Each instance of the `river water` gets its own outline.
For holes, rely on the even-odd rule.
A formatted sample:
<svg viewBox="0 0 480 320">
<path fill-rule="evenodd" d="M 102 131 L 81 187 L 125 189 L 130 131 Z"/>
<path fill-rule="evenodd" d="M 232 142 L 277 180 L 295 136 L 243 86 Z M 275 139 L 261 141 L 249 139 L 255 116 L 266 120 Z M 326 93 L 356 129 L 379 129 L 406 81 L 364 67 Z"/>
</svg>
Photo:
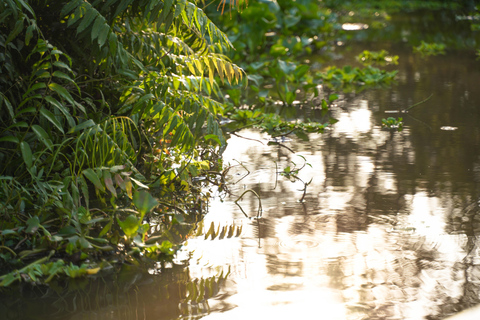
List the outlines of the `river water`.
<svg viewBox="0 0 480 320">
<path fill-rule="evenodd" d="M 267 136 L 253 130 L 242 131 L 240 135 L 260 142 L 232 136 L 225 154 L 225 162 L 235 166 L 229 171 L 230 190 L 234 195 L 213 202 L 204 222 L 205 233 L 212 224 L 216 227 L 242 226 L 241 236 L 221 239 L 202 236 L 189 240 L 183 251 L 191 256 L 189 270 L 192 278 L 209 277 L 227 269 L 230 273 L 219 295 L 208 299 L 203 319 L 377 319 L 442 319 L 480 302 L 480 243 L 477 237 L 480 231 L 479 199 L 480 165 L 480 61 L 475 60 L 474 49 L 464 49 L 475 43 L 477 36 L 469 30 L 468 24 L 456 20 L 445 13 L 394 16 L 386 29 L 353 31 L 345 45 L 337 48 L 335 65 L 355 64 L 353 57 L 366 48 L 373 50 L 385 49 L 399 56 L 397 83 L 388 88 L 360 90 L 342 94 L 331 112 L 340 121 L 322 135 L 310 135 L 310 142 L 293 139 L 281 142 L 296 154 L 281 146 L 267 146 Z M 447 43 L 447 54 L 426 58 L 413 53 L 412 47 L 421 40 Z M 304 185 L 301 181 L 291 181 L 277 174 L 286 167 L 301 167 L 305 161 L 309 163 L 298 173 L 303 182 L 309 182 L 305 199 L 301 203 Z M 390 116 L 404 118 L 404 129 L 400 132 L 382 130 L 381 120 Z M 246 217 L 234 202 L 244 191 L 253 189 L 260 197 L 263 211 L 260 219 L 254 219 L 258 213 L 258 198 L 249 191 L 238 203 L 250 218 Z M 430 99 L 404 113 L 395 113 L 426 99 L 431 95 Z M 320 111 L 304 110 L 313 118 Z"/>
<path fill-rule="evenodd" d="M 293 137 L 280 141 L 281 145 L 268 145 L 268 136 L 254 130 L 244 130 L 238 134 L 251 140 L 232 135 L 224 155 L 225 163 L 231 166 L 226 176 L 231 194 L 216 194 L 204 219 L 198 226 L 197 235 L 187 241 L 172 264 L 167 264 L 140 280 L 131 274 L 131 285 L 113 290 L 99 286 L 88 294 L 95 295 L 94 303 L 83 295 L 68 302 L 57 300 L 48 308 L 43 301 L 10 309 L 8 319 L 44 319 L 43 309 L 57 309 L 60 313 L 48 318 L 77 319 L 340 319 L 442 319 L 480 302 L 480 125 L 480 61 L 476 61 L 474 49 L 478 36 L 470 31 L 468 23 L 439 12 L 393 16 L 386 28 L 351 31 L 346 42 L 335 50 L 335 65 L 355 64 L 353 57 L 365 49 L 376 50 L 384 49 L 400 57 L 398 67 L 397 83 L 385 88 L 358 90 L 342 93 L 330 113 L 339 121 L 323 134 L 310 134 L 308 143 Z M 447 44 L 447 54 L 425 59 L 411 51 L 413 44 L 418 45 L 419 40 L 443 42 Z M 382 130 L 381 120 L 390 116 L 404 118 L 403 132 Z M 302 168 L 294 181 L 279 174 L 287 167 Z M 313 119 L 321 117 L 321 110 L 310 109 L 301 111 Z M 395 113 L 425 99 L 431 95 L 430 99 L 404 113 Z M 261 213 L 258 198 L 249 190 L 254 190 L 261 199 Z M 303 201 L 305 183 L 309 183 Z"/>
</svg>

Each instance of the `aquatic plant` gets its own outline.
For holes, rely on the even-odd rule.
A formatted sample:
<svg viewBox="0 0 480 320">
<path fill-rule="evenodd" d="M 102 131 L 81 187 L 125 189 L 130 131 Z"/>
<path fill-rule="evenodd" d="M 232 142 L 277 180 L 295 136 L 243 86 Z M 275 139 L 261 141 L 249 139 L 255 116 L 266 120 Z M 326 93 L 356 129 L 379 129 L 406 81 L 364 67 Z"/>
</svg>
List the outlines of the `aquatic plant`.
<svg viewBox="0 0 480 320">
<path fill-rule="evenodd" d="M 410 11 L 422 9 L 436 10 L 443 9 L 458 9 L 462 6 L 467 7 L 472 3 L 468 0 L 459 1 L 451 2 L 453 1 L 423 0 L 358 0 L 354 1 L 350 0 L 346 1 L 340 0 L 324 0 L 326 6 L 336 10 L 341 10 L 349 12 L 353 12 L 359 15 L 368 17 L 375 13 L 384 12 L 392 13 L 402 11 Z"/>
<path fill-rule="evenodd" d="M 243 9 L 222 15 L 211 7 L 206 9 L 214 21 L 225 29 L 236 50 L 229 53 L 230 57 L 247 71 L 249 83 L 247 91 L 238 85 L 228 89 L 229 99 L 234 107 L 227 110 L 237 120 L 246 116 L 244 111 L 234 109 L 249 107 L 257 110 L 264 106 L 302 106 L 311 103 L 312 97 L 316 97 L 316 88 L 319 79 L 313 77 L 308 63 L 298 63 L 301 56 L 327 47 L 332 44 L 335 37 L 335 30 L 339 29 L 336 23 L 336 15 L 313 0 L 295 1 L 284 0 L 276 2 L 268 1 L 253 2 Z M 273 112 L 263 108 L 260 112 Z M 281 117 L 277 121 L 287 121 Z M 240 1 L 240 7 L 245 2 Z"/>
<path fill-rule="evenodd" d="M 356 58 L 359 62 L 366 66 L 374 64 L 385 65 L 392 64 L 397 65 L 399 57 L 396 55 L 390 56 L 387 50 L 382 50 L 377 52 L 373 51 L 365 50 L 363 52 L 359 54 Z"/>
<path fill-rule="evenodd" d="M 418 53 L 423 57 L 440 55 L 444 55 L 446 46 L 442 43 L 427 43 L 423 41 L 422 40 L 420 45 L 413 48 L 413 53 Z"/>
<path fill-rule="evenodd" d="M 309 182 L 305 182 L 298 176 L 300 171 L 306 167 L 304 166 L 308 166 L 312 167 L 312 165 L 306 161 L 305 157 L 304 157 L 300 155 L 296 155 L 301 158 L 302 158 L 304 162 L 302 166 L 298 167 L 296 163 L 292 161 L 291 162 L 292 166 L 288 166 L 284 168 L 282 172 L 280 172 L 280 175 L 283 176 L 293 182 L 298 181 L 302 182 L 304 184 L 304 188 L 300 191 L 303 191 L 302 197 L 299 200 L 299 202 L 303 202 L 305 198 L 306 194 L 307 188 L 311 183 L 313 181 L 312 177 Z"/>
<path fill-rule="evenodd" d="M 390 130 L 402 131 L 403 129 L 403 118 L 401 117 L 397 118 L 391 117 L 390 117 L 382 119 L 382 128 Z"/>
<path fill-rule="evenodd" d="M 324 82 L 332 84 L 334 86 L 341 86 L 351 84 L 371 86 L 374 85 L 388 84 L 393 81 L 398 71 L 393 71 L 389 72 L 370 66 L 361 69 L 359 68 L 354 68 L 350 66 L 344 66 L 342 69 L 335 66 L 330 66 L 323 72 L 317 74 Z"/>
</svg>

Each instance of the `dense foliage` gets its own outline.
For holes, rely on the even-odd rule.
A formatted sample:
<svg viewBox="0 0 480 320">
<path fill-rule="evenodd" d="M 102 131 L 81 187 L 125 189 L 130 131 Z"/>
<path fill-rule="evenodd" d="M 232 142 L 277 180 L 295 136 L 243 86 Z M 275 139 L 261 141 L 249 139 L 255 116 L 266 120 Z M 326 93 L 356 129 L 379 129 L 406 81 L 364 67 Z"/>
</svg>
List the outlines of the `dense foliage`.
<svg viewBox="0 0 480 320">
<path fill-rule="evenodd" d="M 173 253 L 171 225 L 161 221 L 179 221 L 200 211 L 204 198 L 192 179 L 215 168 L 219 150 L 225 146 L 225 140 L 218 122 L 225 106 L 217 100 L 223 98 L 216 80 L 239 83 L 243 78 L 243 70 L 230 62 L 223 54 L 233 46 L 228 39 L 195 4 L 186 0 L 148 1 L 115 0 L 101 1 L 50 1 L 2 0 L 0 4 L 0 197 L 0 268 L 5 272 L 19 270 L 0 277 L 0 286 L 8 285 L 16 280 L 50 280 L 61 273 L 73 277 L 97 272 L 100 266 L 98 262 L 105 253 L 115 253 L 116 260 L 131 259 L 140 252 L 152 258 L 167 257 Z"/>
</svg>

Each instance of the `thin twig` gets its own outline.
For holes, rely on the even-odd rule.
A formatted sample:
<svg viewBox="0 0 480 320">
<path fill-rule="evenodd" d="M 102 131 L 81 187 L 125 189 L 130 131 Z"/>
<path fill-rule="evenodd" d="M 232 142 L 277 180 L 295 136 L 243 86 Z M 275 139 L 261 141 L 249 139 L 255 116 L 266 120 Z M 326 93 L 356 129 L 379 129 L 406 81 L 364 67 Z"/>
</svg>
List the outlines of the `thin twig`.
<svg viewBox="0 0 480 320">
<path fill-rule="evenodd" d="M 275 185 L 273 189 L 274 190 L 276 189 L 278 181 L 278 165 L 276 161 L 274 161 L 276 167 L 275 174 Z"/>
<path fill-rule="evenodd" d="M 418 102 L 404 110 L 404 112 L 406 112 L 414 107 L 419 105 L 429 100 L 433 95 L 433 92 L 430 96 L 422 101 Z"/>
<path fill-rule="evenodd" d="M 239 165 L 243 167 L 247 172 L 247 174 L 246 174 L 241 178 L 232 184 L 236 184 L 242 180 L 247 176 L 251 173 L 250 172 L 242 163 L 237 160 L 234 161 L 236 161 L 240 164 Z"/>
<path fill-rule="evenodd" d="M 277 145 L 285 148 L 291 152 L 295 154 L 295 153 L 292 149 L 288 147 L 283 144 L 282 144 L 278 142 L 270 141 L 269 140 L 268 145 Z"/>
<path fill-rule="evenodd" d="M 264 145 L 265 144 L 261 141 L 257 139 L 249 138 L 238 135 L 237 133 L 231 132 L 231 134 L 237 136 L 237 137 L 249 140 L 255 141 L 260 143 Z"/>
</svg>

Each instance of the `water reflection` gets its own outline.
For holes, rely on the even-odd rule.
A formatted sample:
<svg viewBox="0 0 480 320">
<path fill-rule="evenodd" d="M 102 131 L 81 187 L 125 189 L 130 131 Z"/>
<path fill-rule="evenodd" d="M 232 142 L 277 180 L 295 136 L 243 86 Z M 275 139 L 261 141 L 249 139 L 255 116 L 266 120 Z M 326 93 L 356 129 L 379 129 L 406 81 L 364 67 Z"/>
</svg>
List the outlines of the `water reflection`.
<svg viewBox="0 0 480 320">
<path fill-rule="evenodd" d="M 333 128 L 320 136 L 311 135 L 308 143 L 296 140 L 286 141 L 285 145 L 304 157 L 313 167 L 306 166 L 299 174 L 303 181 L 313 179 L 305 201 L 300 204 L 303 184 L 280 177 L 277 173 L 294 162 L 301 165 L 303 160 L 280 146 L 267 146 L 267 137 L 253 130 L 243 131 L 242 135 L 264 143 L 232 137 L 225 154 L 225 161 L 237 165 L 229 171 L 232 196 L 213 202 L 204 224 L 242 224 L 241 237 L 225 240 L 205 241 L 201 238 L 190 240 L 183 250 L 196 256 L 196 276 L 201 276 L 206 265 L 210 268 L 231 266 L 232 272 L 223 295 L 209 300 L 210 312 L 204 319 L 276 318 L 309 317 L 319 314 L 329 319 L 441 319 L 480 302 L 480 243 L 477 239 L 480 229 L 478 194 L 480 135 L 478 130 L 480 97 L 475 87 L 480 81 L 479 65 L 472 58 L 461 60 L 456 56 L 437 57 L 424 61 L 405 49 L 395 50 L 385 48 L 401 57 L 398 85 L 388 89 L 346 93 L 331 113 L 339 121 Z M 264 210 L 262 220 L 247 219 L 232 202 L 247 189 L 254 189 L 261 197 Z M 388 110 L 403 110 L 433 93 L 433 98 L 401 115 L 406 125 L 402 132 L 383 131 L 380 125 Z M 238 202 L 250 216 L 254 216 L 258 205 L 257 199 L 250 195 Z M 362 43 L 344 50 L 364 47 Z M 346 53 L 343 62 L 350 61 Z M 247 172 L 251 173 L 235 184 Z"/>
</svg>

